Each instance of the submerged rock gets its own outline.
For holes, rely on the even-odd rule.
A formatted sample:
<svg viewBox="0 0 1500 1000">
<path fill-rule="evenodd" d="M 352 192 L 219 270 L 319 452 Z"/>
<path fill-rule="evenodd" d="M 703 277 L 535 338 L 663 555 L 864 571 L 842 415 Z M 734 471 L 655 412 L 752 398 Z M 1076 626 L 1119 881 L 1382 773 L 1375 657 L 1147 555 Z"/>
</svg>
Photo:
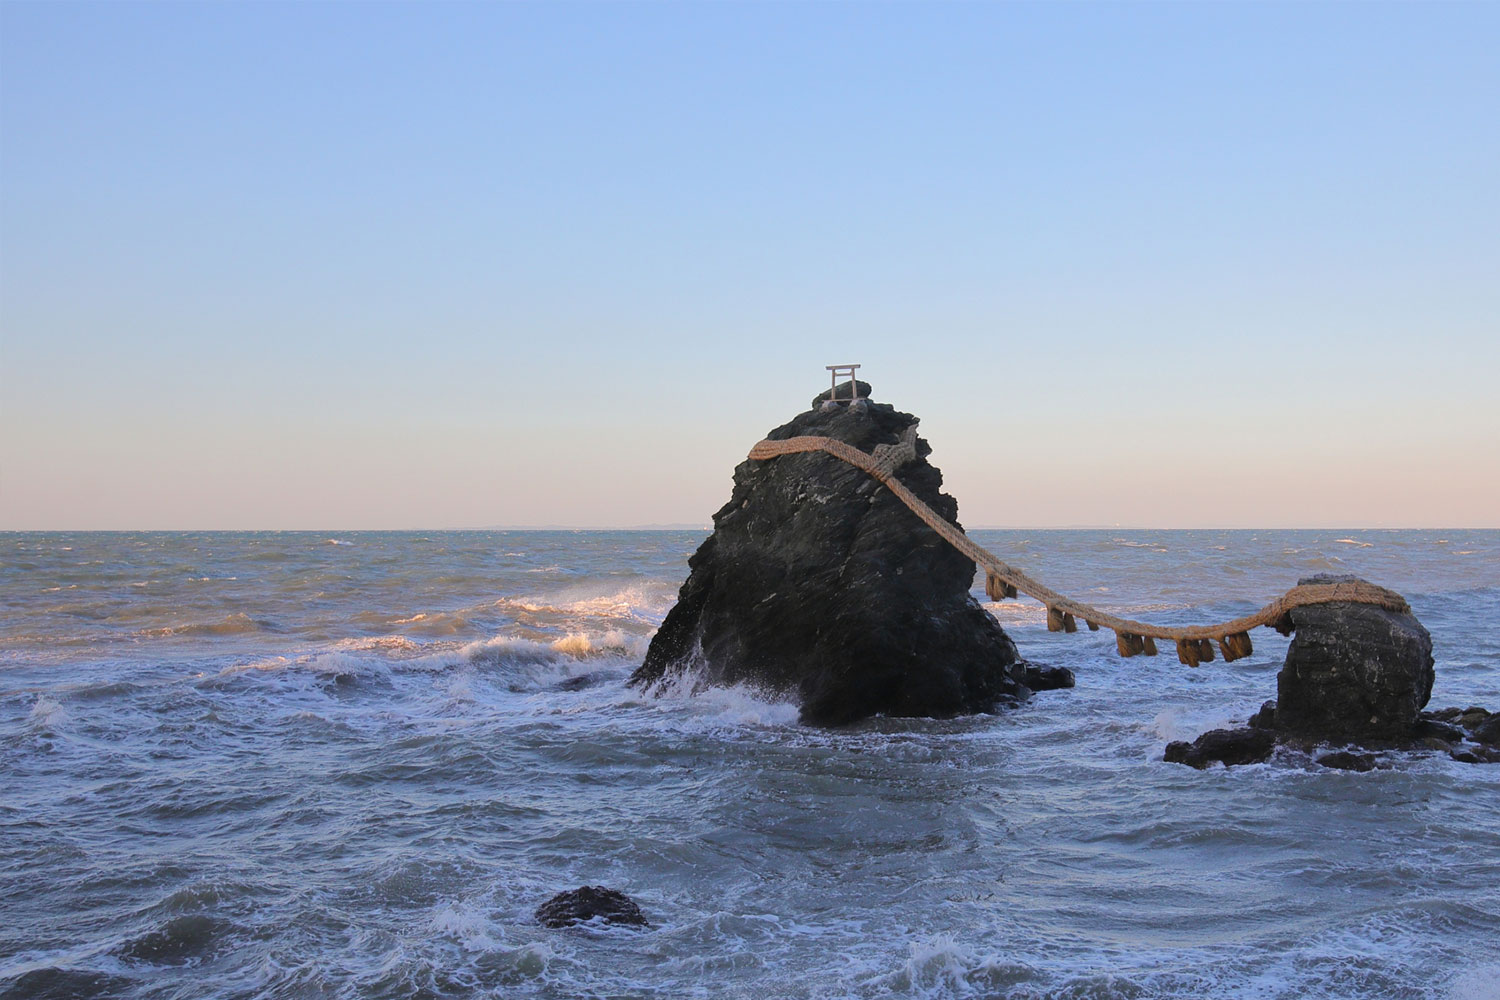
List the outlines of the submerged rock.
<svg viewBox="0 0 1500 1000">
<path fill-rule="evenodd" d="M 1027 663 L 1025 667 L 1025 684 L 1032 692 L 1073 688 L 1076 682 L 1073 672 L 1067 668 L 1052 666 L 1040 666 Z"/>
<path fill-rule="evenodd" d="M 535 912 L 536 918 L 546 927 L 559 928 L 593 920 L 597 918 L 608 924 L 619 924 L 635 926 L 649 926 L 647 919 L 637 904 L 621 892 L 600 886 L 586 886 L 560 893 L 540 905 Z"/>
<path fill-rule="evenodd" d="M 1265 729 L 1242 728 L 1233 730 L 1217 729 L 1204 733 L 1192 742 L 1180 741 L 1168 743 L 1163 757 L 1166 762 L 1182 763 L 1198 769 L 1206 769 L 1214 763 L 1222 763 L 1229 766 L 1263 762 L 1271 757 L 1276 741 L 1275 734 Z"/>
<path fill-rule="evenodd" d="M 1320 765 L 1329 768 L 1359 772 L 1366 772 L 1376 769 L 1379 765 L 1377 757 L 1373 754 L 1363 754 L 1345 750 L 1328 753 L 1316 758 L 1316 762 Z"/>
<path fill-rule="evenodd" d="M 1409 739 L 1430 694 L 1434 678 L 1431 636 L 1413 615 L 1361 603 L 1331 603 L 1294 608 L 1289 614 L 1296 631 L 1278 680 L 1274 725 L 1278 732 L 1301 739 L 1341 743 Z M 1319 575 L 1300 580 L 1298 585 L 1356 581 L 1356 577 Z"/>
<path fill-rule="evenodd" d="M 1027 669 L 1002 627 L 970 595 L 976 566 L 920 521 L 896 496 L 865 472 L 820 451 L 741 463 L 735 470 L 733 496 L 714 516 L 714 531 L 689 561 L 690 574 L 631 682 L 643 686 L 692 670 L 701 683 L 726 686 L 743 683 L 798 698 L 804 723 L 839 725 L 877 714 L 940 717 L 987 711 L 1028 698 Z M 813 408 L 767 435 L 773 440 L 808 435 L 832 437 L 867 452 L 898 443 L 918 418 L 869 399 L 839 404 L 824 393 L 813 400 Z M 941 490 L 942 474 L 927 461 L 928 442 L 915 438 L 916 456 L 895 470 L 900 481 L 942 516 L 956 522 L 957 502 Z"/>
</svg>

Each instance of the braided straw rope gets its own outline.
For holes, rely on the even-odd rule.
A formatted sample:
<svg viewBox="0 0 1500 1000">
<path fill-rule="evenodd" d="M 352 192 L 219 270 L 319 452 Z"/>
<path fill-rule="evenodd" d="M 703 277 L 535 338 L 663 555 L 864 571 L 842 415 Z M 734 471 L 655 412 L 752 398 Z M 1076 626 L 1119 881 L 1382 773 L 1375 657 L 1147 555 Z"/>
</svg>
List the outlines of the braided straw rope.
<svg viewBox="0 0 1500 1000">
<path fill-rule="evenodd" d="M 986 570 L 988 594 L 993 598 L 1024 592 L 1047 606 L 1051 630 L 1075 631 L 1075 619 L 1083 619 L 1092 630 L 1102 626 L 1117 632 L 1121 655 L 1155 654 L 1154 639 L 1176 640 L 1182 661 L 1195 666 L 1199 660 L 1212 660 L 1210 640 L 1217 640 L 1227 660 L 1249 654 L 1248 630 L 1258 626 L 1274 627 L 1285 634 L 1292 630 L 1288 611 L 1301 606 L 1339 602 L 1372 604 L 1395 612 L 1410 613 L 1408 602 L 1397 593 L 1362 581 L 1297 586 L 1251 615 L 1216 624 L 1172 628 L 1119 617 L 1058 593 L 990 553 L 929 507 L 894 476 L 895 468 L 916 457 L 914 425 L 904 434 L 899 444 L 877 446 L 875 456 L 836 439 L 814 435 L 758 442 L 747 455 L 751 460 L 766 460 L 790 454 L 824 452 L 866 472 L 881 483 L 954 548 Z"/>
</svg>

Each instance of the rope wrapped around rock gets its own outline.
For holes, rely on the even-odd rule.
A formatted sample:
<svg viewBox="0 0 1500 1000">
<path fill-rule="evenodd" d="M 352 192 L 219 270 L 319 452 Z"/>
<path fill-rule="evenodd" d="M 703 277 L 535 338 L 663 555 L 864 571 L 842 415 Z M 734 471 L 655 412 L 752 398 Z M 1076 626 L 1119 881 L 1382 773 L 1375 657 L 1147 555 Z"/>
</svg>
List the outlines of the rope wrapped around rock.
<svg viewBox="0 0 1500 1000">
<path fill-rule="evenodd" d="M 1184 627 L 1162 626 L 1119 617 L 1054 591 L 985 550 L 909 490 L 895 477 L 895 469 L 916 457 L 916 425 L 911 426 L 896 445 L 879 445 L 873 455 L 831 437 L 804 436 L 758 442 L 747 455 L 751 460 L 766 460 L 792 454 L 824 452 L 860 469 L 882 483 L 918 517 L 957 550 L 986 570 L 986 592 L 993 601 L 1025 593 L 1047 606 L 1049 631 L 1074 632 L 1081 618 L 1091 631 L 1104 627 L 1115 631 L 1120 656 L 1156 655 L 1155 639 L 1174 641 L 1180 661 L 1191 666 L 1214 659 L 1215 644 L 1228 662 L 1253 652 L 1248 633 L 1253 627 L 1266 626 L 1288 635 L 1293 629 L 1289 613 L 1295 607 L 1340 602 L 1371 604 L 1403 614 L 1411 611 L 1401 594 L 1361 581 L 1296 586 L 1253 614 L 1215 624 Z"/>
</svg>

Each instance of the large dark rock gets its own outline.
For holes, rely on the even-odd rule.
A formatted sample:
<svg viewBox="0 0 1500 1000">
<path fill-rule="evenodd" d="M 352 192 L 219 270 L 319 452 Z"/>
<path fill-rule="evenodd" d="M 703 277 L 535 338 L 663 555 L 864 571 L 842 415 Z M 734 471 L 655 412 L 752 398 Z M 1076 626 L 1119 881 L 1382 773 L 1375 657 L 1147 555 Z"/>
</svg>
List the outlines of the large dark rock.
<svg viewBox="0 0 1500 1000">
<path fill-rule="evenodd" d="M 743 462 L 736 468 L 732 498 L 714 517 L 714 531 L 689 561 L 690 574 L 631 682 L 647 686 L 690 670 L 702 684 L 747 684 L 798 697 L 804 722 L 837 726 L 876 714 L 941 717 L 992 710 L 1027 698 L 1026 665 L 1001 627 L 970 595 L 976 569 L 870 475 L 822 452 Z M 808 411 L 768 434 L 773 440 L 813 434 L 835 438 L 868 452 L 897 442 L 918 419 L 879 402 L 829 402 L 825 391 Z M 942 474 L 927 461 L 928 443 L 916 438 L 916 457 L 895 470 L 901 481 L 942 516 L 956 522 L 957 502 L 941 491 Z"/>
<path fill-rule="evenodd" d="M 1332 603 L 1299 607 L 1289 612 L 1296 632 L 1278 679 L 1274 726 L 1278 732 L 1298 739 L 1339 743 L 1402 740 L 1410 736 L 1429 697 L 1434 678 L 1431 636 L 1414 616 L 1360 603 Z M 1356 577 L 1318 576 L 1302 579 L 1298 585 L 1354 581 Z"/>
<path fill-rule="evenodd" d="M 619 891 L 599 886 L 585 886 L 560 893 L 540 905 L 535 912 L 536 918 L 546 927 L 559 928 L 598 919 L 605 923 L 638 926 L 649 926 L 647 919 L 636 903 Z"/>
</svg>

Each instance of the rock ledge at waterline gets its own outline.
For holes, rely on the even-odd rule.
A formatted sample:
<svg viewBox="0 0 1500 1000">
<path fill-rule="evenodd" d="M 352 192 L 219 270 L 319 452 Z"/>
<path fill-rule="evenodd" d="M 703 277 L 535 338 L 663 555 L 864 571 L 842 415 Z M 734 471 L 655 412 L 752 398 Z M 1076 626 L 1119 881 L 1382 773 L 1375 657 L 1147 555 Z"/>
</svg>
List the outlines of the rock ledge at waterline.
<svg viewBox="0 0 1500 1000">
<path fill-rule="evenodd" d="M 1356 747 L 1366 751 L 1439 752 L 1466 763 L 1500 762 L 1500 721 L 1481 707 L 1424 712 L 1435 678 L 1431 636 L 1413 614 L 1366 604 L 1337 602 L 1293 608 L 1289 613 L 1295 634 L 1278 677 L 1278 699 L 1266 702 L 1243 729 L 1210 731 L 1194 741 L 1168 744 L 1163 759 L 1204 769 L 1214 763 L 1233 765 L 1266 761 L 1278 744 L 1299 751 L 1316 751 L 1318 747 Z M 1366 771 L 1389 766 L 1389 759 L 1379 754 L 1342 749 L 1317 755 L 1317 764 L 1343 770 Z M 1357 577 L 1320 575 L 1301 579 L 1299 585 L 1361 581 Z"/>
<path fill-rule="evenodd" d="M 942 717 L 995 710 L 1025 700 L 1034 688 L 1071 686 L 1071 673 L 1030 668 L 1001 627 L 970 594 L 976 566 L 921 522 L 905 505 L 865 472 L 824 453 L 805 453 L 765 461 L 745 460 L 735 470 L 732 497 L 714 516 L 714 531 L 690 559 L 690 574 L 631 682 L 645 687 L 691 670 L 697 683 L 725 686 L 743 683 L 797 698 L 806 723 L 837 726 L 874 715 Z M 895 445 L 918 418 L 868 399 L 869 385 L 858 383 L 860 399 L 850 402 L 848 383 L 839 386 L 839 402 L 830 403 L 831 389 L 813 400 L 813 407 L 766 435 L 774 441 L 804 435 L 828 436 L 870 453 L 879 445 Z M 915 458 L 896 469 L 897 478 L 937 512 L 957 524 L 957 502 L 941 491 L 942 475 L 927 459 L 932 448 L 918 436 Z"/>
</svg>

